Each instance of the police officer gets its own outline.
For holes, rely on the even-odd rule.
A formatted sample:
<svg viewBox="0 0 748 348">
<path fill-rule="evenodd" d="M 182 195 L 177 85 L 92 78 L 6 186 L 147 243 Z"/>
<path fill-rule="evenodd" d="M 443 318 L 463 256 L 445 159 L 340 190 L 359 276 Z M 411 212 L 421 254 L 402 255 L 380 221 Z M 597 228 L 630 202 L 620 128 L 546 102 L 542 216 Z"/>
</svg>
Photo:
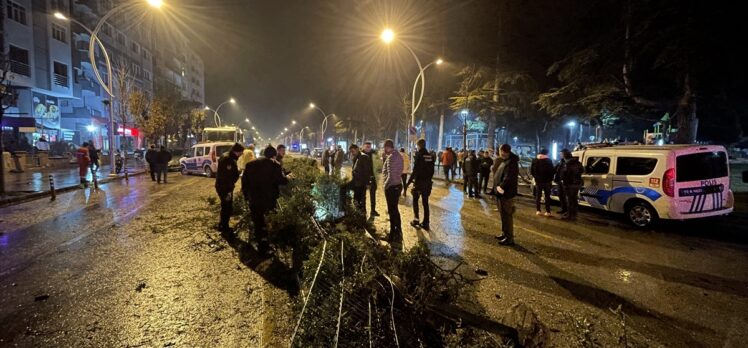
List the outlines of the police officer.
<svg viewBox="0 0 748 348">
<path fill-rule="evenodd" d="M 218 230 L 224 233 L 230 233 L 229 220 L 233 212 L 233 193 L 235 184 L 239 177 L 239 171 L 237 163 L 237 159 L 243 154 L 244 148 L 241 144 L 235 143 L 228 153 L 224 154 L 219 160 L 217 170 L 215 185 L 216 191 L 220 199 L 221 204 L 220 221 L 218 226 Z"/>
<path fill-rule="evenodd" d="M 410 224 L 415 227 L 420 227 L 429 231 L 430 217 L 430 212 L 428 200 L 432 189 L 433 181 L 435 159 L 433 154 L 426 150 L 426 143 L 425 139 L 419 139 L 416 144 L 418 149 L 414 158 L 414 165 L 412 173 L 406 185 L 406 187 L 415 182 L 412 192 L 413 200 L 413 209 L 415 218 Z M 423 220 L 419 223 L 419 198 L 421 198 L 423 206 L 424 214 Z"/>
</svg>

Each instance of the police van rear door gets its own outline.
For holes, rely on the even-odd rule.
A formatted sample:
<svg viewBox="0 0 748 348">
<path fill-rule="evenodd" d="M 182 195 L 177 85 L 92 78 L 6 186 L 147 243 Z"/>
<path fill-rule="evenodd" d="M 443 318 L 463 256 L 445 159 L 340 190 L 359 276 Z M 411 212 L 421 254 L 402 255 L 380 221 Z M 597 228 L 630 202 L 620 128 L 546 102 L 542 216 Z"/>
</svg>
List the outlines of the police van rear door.
<svg viewBox="0 0 748 348">
<path fill-rule="evenodd" d="M 682 214 L 696 214 L 712 212 L 726 209 L 727 198 L 730 185 L 728 157 L 724 148 L 720 146 L 708 146 L 706 147 L 695 147 L 676 152 L 675 167 L 665 174 L 666 178 L 674 176 L 674 182 L 666 193 L 675 195 L 678 205 L 678 211 Z"/>
</svg>

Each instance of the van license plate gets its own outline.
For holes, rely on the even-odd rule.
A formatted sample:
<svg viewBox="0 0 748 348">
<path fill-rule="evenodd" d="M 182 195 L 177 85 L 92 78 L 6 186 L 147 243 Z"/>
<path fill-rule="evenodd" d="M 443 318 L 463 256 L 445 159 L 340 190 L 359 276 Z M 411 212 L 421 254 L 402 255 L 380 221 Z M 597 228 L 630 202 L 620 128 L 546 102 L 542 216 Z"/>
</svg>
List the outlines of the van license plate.
<svg viewBox="0 0 748 348">
<path fill-rule="evenodd" d="M 719 185 L 706 186 L 700 187 L 684 188 L 679 190 L 679 196 L 694 196 L 706 194 L 721 193 L 724 191 L 724 185 L 721 184 Z"/>
</svg>

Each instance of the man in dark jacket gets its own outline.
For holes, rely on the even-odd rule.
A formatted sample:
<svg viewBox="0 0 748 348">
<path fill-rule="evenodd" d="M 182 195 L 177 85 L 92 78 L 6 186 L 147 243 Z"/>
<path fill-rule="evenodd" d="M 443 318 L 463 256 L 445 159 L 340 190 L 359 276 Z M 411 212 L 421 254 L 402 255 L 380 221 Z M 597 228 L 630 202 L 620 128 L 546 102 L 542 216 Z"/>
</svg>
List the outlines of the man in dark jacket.
<svg viewBox="0 0 748 348">
<path fill-rule="evenodd" d="M 488 187 L 489 177 L 491 173 L 491 168 L 493 165 L 493 161 L 490 155 L 489 151 L 481 151 L 479 160 L 480 160 L 479 180 L 478 187 L 478 192 L 482 192 L 488 195 Z"/>
<path fill-rule="evenodd" d="M 167 181 L 168 164 L 170 160 L 171 162 L 172 157 L 171 153 L 166 150 L 165 146 L 161 145 L 159 153 L 158 151 L 156 158 L 157 166 L 157 182 L 161 184 L 161 177 L 163 174 L 163 181 L 166 185 Z"/>
<path fill-rule="evenodd" d="M 89 151 L 89 156 L 91 160 L 90 164 L 90 168 L 92 175 L 96 175 L 96 171 L 98 171 L 99 167 L 99 151 L 95 146 L 93 140 L 90 140 L 88 145 Z"/>
<path fill-rule="evenodd" d="M 410 223 L 413 227 L 420 227 L 428 231 L 430 228 L 430 209 L 428 199 L 432 190 L 435 160 L 435 155 L 426 150 L 426 143 L 425 139 L 419 139 L 416 144 L 418 149 L 415 155 L 412 173 L 405 187 L 414 182 L 414 187 L 412 191 L 413 201 L 414 220 Z M 419 224 L 419 198 L 421 198 L 423 206 L 424 216 L 423 220 Z"/>
<path fill-rule="evenodd" d="M 571 151 L 565 149 L 562 154 L 564 163 L 561 168 L 560 177 L 564 191 L 568 210 L 567 214 L 562 217 L 563 219 L 573 221 L 577 219 L 578 205 L 578 198 L 580 189 L 582 185 L 582 176 L 583 170 L 582 165 L 577 158 L 573 157 Z"/>
<path fill-rule="evenodd" d="M 534 178 L 535 186 L 536 215 L 541 215 L 541 197 L 544 197 L 546 211 L 544 216 L 551 216 L 550 209 L 550 192 L 555 172 L 555 170 L 552 161 L 548 156 L 548 149 L 542 148 L 536 159 L 533 159 L 530 169 L 530 175 Z"/>
<path fill-rule="evenodd" d="M 244 148 L 241 144 L 235 143 L 229 152 L 223 155 L 218 162 L 215 184 L 215 188 L 220 200 L 221 204 L 220 221 L 218 225 L 219 232 L 230 233 L 229 221 L 230 217 L 233 213 L 233 193 L 235 184 L 239 177 L 239 169 L 237 165 L 237 159 L 243 154 Z"/>
<path fill-rule="evenodd" d="M 501 245 L 514 245 L 513 216 L 515 209 L 513 199 L 517 195 L 518 187 L 519 163 L 519 157 L 515 154 L 511 152 L 511 147 L 508 143 L 500 146 L 500 155 L 502 162 L 496 172 L 494 179 L 495 190 L 497 195 L 498 203 L 501 219 L 503 235 L 497 237 Z"/>
<path fill-rule="evenodd" d="M 364 143 L 363 152 L 369 156 L 372 161 L 372 165 L 371 174 L 369 185 L 369 191 L 371 210 L 371 216 L 375 217 L 380 215 L 376 210 L 376 199 L 377 183 L 377 179 L 375 174 L 375 170 L 373 165 L 374 157 L 376 154 L 372 148 L 372 143 L 368 141 Z"/>
<path fill-rule="evenodd" d="M 148 165 L 150 174 L 152 181 L 156 181 L 156 177 L 157 167 L 156 158 L 158 153 L 155 147 L 155 145 L 150 145 L 149 149 L 147 150 L 145 155 L 145 159 Z"/>
<path fill-rule="evenodd" d="M 356 144 L 352 144 L 349 148 L 349 152 L 351 156 L 352 164 L 352 178 L 350 184 L 350 188 L 353 192 L 354 205 L 363 213 L 366 214 L 366 189 L 371 179 L 372 165 L 372 159 L 366 154 L 361 152 Z"/>
<path fill-rule="evenodd" d="M 476 156 L 475 150 L 471 150 L 466 157 L 463 162 L 462 166 L 462 170 L 464 186 L 464 191 L 467 192 L 469 197 L 474 197 L 479 198 L 481 197 L 477 187 L 478 185 L 478 174 L 480 163 Z"/>
<path fill-rule="evenodd" d="M 242 179 L 242 190 L 245 200 L 247 200 L 250 211 L 251 218 L 255 229 L 255 237 L 258 241 L 258 251 L 263 254 L 270 253 L 270 246 L 268 242 L 265 221 L 265 215 L 270 211 L 276 208 L 278 199 L 280 195 L 279 186 L 287 184 L 288 180 L 292 178 L 292 174 L 284 175 L 281 165 L 276 161 L 277 151 L 272 146 L 268 146 L 264 151 L 262 157 L 247 164 Z"/>
</svg>

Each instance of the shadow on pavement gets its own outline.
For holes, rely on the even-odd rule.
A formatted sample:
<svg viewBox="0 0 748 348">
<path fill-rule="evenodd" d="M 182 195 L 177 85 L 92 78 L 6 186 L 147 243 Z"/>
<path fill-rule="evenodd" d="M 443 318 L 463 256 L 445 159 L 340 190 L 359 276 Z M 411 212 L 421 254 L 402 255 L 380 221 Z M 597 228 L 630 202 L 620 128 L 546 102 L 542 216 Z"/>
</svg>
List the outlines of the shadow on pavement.
<svg viewBox="0 0 748 348">
<path fill-rule="evenodd" d="M 713 330 L 695 323 L 670 316 L 651 309 L 644 308 L 614 293 L 601 289 L 590 283 L 547 262 L 533 252 L 520 245 L 515 245 L 514 249 L 522 253 L 527 259 L 545 272 L 548 276 L 542 276 L 543 279 L 550 279 L 556 284 L 568 291 L 571 296 L 577 300 L 605 310 L 615 308 L 621 304 L 623 312 L 632 317 L 654 320 L 667 326 L 673 331 L 680 333 L 679 338 L 686 341 L 689 346 L 697 346 L 701 344 L 691 338 L 692 333 L 706 333 L 712 335 L 716 334 Z M 525 275 L 519 275 L 513 280 L 541 291 L 548 291 L 540 285 L 543 281 L 532 281 L 540 276 L 531 272 L 523 271 L 515 268 L 514 272 L 525 273 Z M 496 264 L 502 264 L 500 260 L 495 260 Z M 503 266 L 514 268 L 508 264 Z"/>
<path fill-rule="evenodd" d="M 291 296 L 296 296 L 299 290 L 298 285 L 292 274 L 292 270 L 275 255 L 269 257 L 262 254 L 251 244 L 237 237 L 232 237 L 221 234 L 222 237 L 239 255 L 240 262 L 253 270 L 264 279 L 275 287 L 285 290 Z"/>
</svg>

